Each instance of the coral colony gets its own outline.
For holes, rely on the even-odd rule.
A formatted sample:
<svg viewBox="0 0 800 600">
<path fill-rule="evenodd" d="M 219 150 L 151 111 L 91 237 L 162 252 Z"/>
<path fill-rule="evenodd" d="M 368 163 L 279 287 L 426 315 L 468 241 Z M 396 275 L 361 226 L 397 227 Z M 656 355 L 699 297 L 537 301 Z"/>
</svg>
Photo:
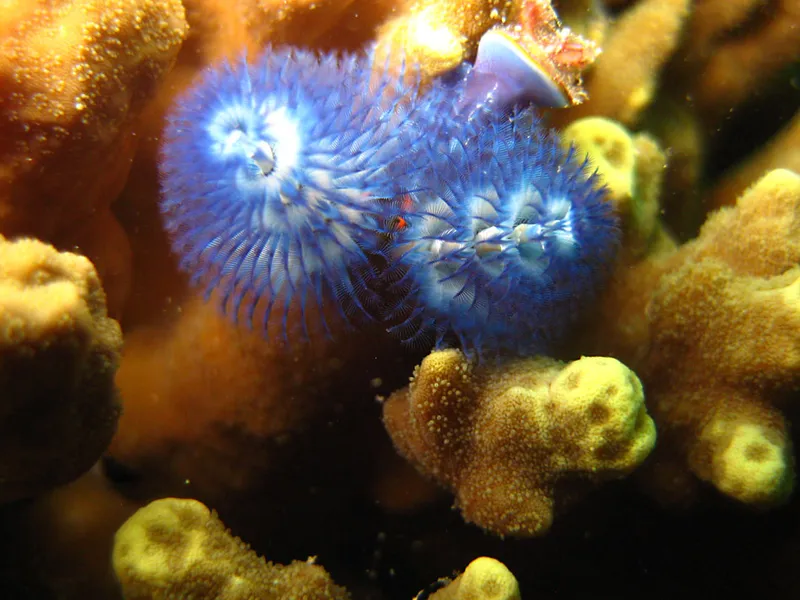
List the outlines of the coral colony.
<svg viewBox="0 0 800 600">
<path fill-rule="evenodd" d="M 800 49 L 795 0 L 777 0 L 765 10 L 728 11 L 730 0 L 559 0 L 571 24 L 604 48 L 589 76 L 591 101 L 566 111 L 551 110 L 583 99 L 576 76 L 598 50 L 559 25 L 545 0 L 9 0 L 0 16 L 0 492 L 5 550 L 0 561 L 1 598 L 351 600 L 319 563 L 325 563 L 361 597 L 473 600 L 520 600 L 520 587 L 540 598 L 640 598 L 658 585 L 658 597 L 765 595 L 763 589 L 798 589 L 796 497 L 797 400 L 800 387 L 800 118 L 789 73 Z M 408 372 L 410 360 L 369 327 L 342 336 L 344 327 L 368 315 L 405 341 L 439 345 Z M 372 54 L 330 56 L 266 46 L 291 40 L 305 48 L 361 47 L 374 42 Z M 176 257 L 207 299 L 189 291 L 164 246 L 162 208 Z M 479 557 L 451 582 L 446 577 L 489 549 L 524 569 L 519 584 L 502 563 Z M 197 76 L 195 87 L 162 120 L 164 107 Z M 207 63 L 242 52 L 251 55 L 200 74 Z M 623 240 L 610 277 L 603 279 L 616 249 L 618 217 Z M 628 483 L 589 494 L 622 477 Z M 563 518 L 582 501 L 577 521 Z"/>
<path fill-rule="evenodd" d="M 549 50 L 531 52 L 542 31 L 517 25 L 489 31 L 481 41 L 475 66 L 465 65 L 420 94 L 412 77 L 376 66 L 369 56 L 318 55 L 300 50 L 270 49 L 255 63 L 226 64 L 208 72 L 171 113 L 162 154 L 163 210 L 184 270 L 219 301 L 224 312 L 251 325 L 258 317 L 269 332 L 272 315 L 280 311 L 280 335 L 288 337 L 290 311 L 297 310 L 306 336 L 311 320 L 324 322 L 327 305 L 349 322 L 353 316 L 377 316 L 405 340 L 433 339 L 438 348 L 456 343 L 468 352 L 507 350 L 523 354 L 544 351 L 587 304 L 613 256 L 619 234 L 603 190 L 582 159 L 539 123 L 530 104 L 561 106 L 580 94 L 553 61 L 566 46 L 592 53 L 569 32 L 558 37 L 547 27 Z M 380 274 L 373 265 L 385 262 Z"/>
</svg>

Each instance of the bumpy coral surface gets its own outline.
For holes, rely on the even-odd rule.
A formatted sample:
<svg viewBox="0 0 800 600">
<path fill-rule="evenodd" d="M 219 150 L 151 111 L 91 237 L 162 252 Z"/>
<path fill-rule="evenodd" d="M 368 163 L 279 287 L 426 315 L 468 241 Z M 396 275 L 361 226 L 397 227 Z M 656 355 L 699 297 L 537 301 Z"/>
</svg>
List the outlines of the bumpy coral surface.
<svg viewBox="0 0 800 600">
<path fill-rule="evenodd" d="M 590 482 L 626 475 L 642 462 L 655 444 L 655 426 L 645 410 L 641 383 L 631 371 L 614 359 L 595 357 L 581 359 L 567 365 L 543 357 L 513 361 L 501 366 L 475 366 L 456 350 L 432 352 L 418 368 L 409 387 L 393 394 L 384 405 L 384 422 L 398 450 L 422 472 L 455 492 L 457 503 L 465 519 L 499 535 L 538 536 L 549 530 L 557 501 L 572 492 L 562 485 L 567 477 Z"/>
<path fill-rule="evenodd" d="M 421 72 L 426 79 L 458 66 L 463 59 L 473 56 L 479 37 L 492 25 L 500 24 L 512 14 L 519 3 L 512 0 L 468 0 L 464 2 L 449 0 L 293 0 L 184 0 L 191 29 L 190 38 L 209 57 L 222 56 L 235 57 L 244 45 L 254 51 L 269 43 L 307 46 L 328 50 L 335 48 L 355 49 L 376 42 L 380 56 L 392 55 L 392 59 L 402 56 L 419 64 Z"/>
<path fill-rule="evenodd" d="M 172 65 L 187 28 L 180 0 L 60 0 L 52 2 L 22 0 L 5 4 L 2 27 L 6 34 L 0 42 L 0 77 L 4 89 L 0 99 L 0 164 L 4 165 L 0 173 L 0 231 L 6 234 L 25 233 L 51 238 L 81 222 L 97 210 L 107 207 L 123 187 L 136 144 L 134 129 L 136 117 Z"/>
<path fill-rule="evenodd" d="M 323 560 L 367 596 L 410 595 L 424 583 L 496 547 L 536 596 L 640 598 L 642 588 L 666 596 L 760 593 L 776 584 L 791 598 L 798 588 L 792 510 L 756 516 L 723 507 L 697 519 L 665 517 L 651 504 L 608 488 L 552 538 L 532 544 L 494 541 L 440 514 L 409 514 L 431 488 L 385 492 L 406 515 L 390 516 L 368 499 L 340 511 L 345 500 L 361 498 L 371 473 L 386 470 L 380 461 L 362 458 L 392 451 L 374 411 L 369 379 L 380 375 L 389 388 L 411 355 L 387 343 L 368 347 L 360 336 L 291 351 L 235 329 L 189 294 L 171 256 L 158 212 L 156 152 L 163 138 L 163 114 L 178 93 L 219 57 L 257 56 L 266 44 L 291 44 L 311 50 L 363 50 L 374 42 L 421 66 L 423 80 L 472 58 L 487 28 L 513 26 L 522 9 L 542 0 L 0 0 L 0 234 L 37 234 L 60 248 L 77 249 L 91 258 L 106 288 L 109 315 L 124 314 L 127 352 L 119 379 L 127 408 L 114 448 L 119 488 L 133 495 L 192 494 L 223 512 L 229 526 L 247 525 L 248 540 L 270 543 L 269 555 L 299 556 L 330 551 L 328 530 L 318 530 L 320 510 L 335 517 L 341 561 Z M 659 426 L 659 447 L 635 475 L 644 477 L 660 500 L 687 499 L 702 481 L 741 502 L 766 508 L 787 499 L 794 471 L 789 422 L 797 395 L 798 188 L 796 175 L 777 171 L 741 195 L 772 168 L 799 169 L 796 57 L 800 46 L 797 0 L 558 0 L 556 10 L 570 30 L 594 40 L 603 51 L 586 79 L 590 100 L 577 110 L 548 112 L 549 124 L 574 125 L 565 136 L 593 154 L 623 219 L 621 264 L 595 319 L 568 352 L 612 356 L 634 369 L 647 391 L 647 407 Z M 397 447 L 421 452 L 412 462 L 456 493 L 475 521 L 493 507 L 504 515 L 535 515 L 543 532 L 555 509 L 607 474 L 580 463 L 589 425 L 580 410 L 564 428 L 548 421 L 532 451 L 507 431 L 530 431 L 540 421 L 490 419 L 489 409 L 536 397 L 527 415 L 562 416 L 540 408 L 553 399 L 560 366 L 543 358 L 537 381 L 490 394 L 483 383 L 500 374 L 473 368 L 459 384 L 473 395 L 450 406 L 420 412 L 449 420 L 409 422 L 414 393 L 405 390 L 393 396 Z M 107 586 L 107 530 L 119 516 L 102 508 L 119 501 L 82 490 L 53 517 L 31 515 L 37 535 L 4 536 L 0 572 L 4 598 L 34 597 L 37 583 L 60 598 L 113 598 L 86 580 Z M 88 431 L 83 411 L 112 385 L 105 374 L 88 394 L 47 395 L 24 416 L 45 428 L 42 416 L 63 410 L 47 434 L 76 474 L 98 456 L 117 410 L 104 394 L 106 417 Z M 11 499 L 48 487 L 58 471 L 37 472 L 41 433 L 19 435 L 2 425 L 0 439 L 25 451 L 3 449 L 3 460 L 24 475 Z M 58 360 L 58 372 L 8 370 L 7 386 L 83 385 L 70 361 Z M 13 355 L 34 362 L 47 355 L 41 345 L 13 344 Z M 696 235 L 708 209 L 737 202 L 738 207 L 713 216 L 698 239 L 680 248 L 679 243 Z M 25 508 L 51 498 L 2 506 L 1 530 Z M 86 337 L 62 351 L 94 365 Z M 456 452 L 434 453 L 437 423 Z M 290 535 L 258 537 L 274 521 L 281 521 Z M 567 43 L 561 55 L 570 63 L 581 53 Z M 59 563 L 54 577 L 39 568 L 44 562 Z M 20 587 L 6 585 L 16 570 Z M 64 313 L 63 326 L 79 321 Z M 30 301 L 19 310 L 46 306 Z"/>
<path fill-rule="evenodd" d="M 227 531 L 224 524 L 203 504 L 194 500 L 169 498 L 153 502 L 135 513 L 116 533 L 113 554 L 113 565 L 126 600 L 165 600 L 176 598 L 187 600 L 230 600 L 303 598 L 310 600 L 345 600 L 350 597 L 344 589 L 335 585 L 324 569 L 310 561 L 304 562 L 296 561 L 286 566 L 268 563 Z"/>
<path fill-rule="evenodd" d="M 116 428 L 119 406 L 114 380 L 122 342 L 119 325 L 106 315 L 105 296 L 94 268 L 87 259 L 70 253 L 59 253 L 50 246 L 34 240 L 23 240 L 13 243 L 0 238 L 0 451 L 0 503 L 27 497 L 72 480 L 88 470 L 106 448 Z"/>
<path fill-rule="evenodd" d="M 661 498 L 683 499 L 693 489 L 686 469 L 742 503 L 764 506 L 784 501 L 792 488 L 793 472 L 788 426 L 778 409 L 800 382 L 800 305 L 798 291 L 800 284 L 800 176 L 789 171 L 779 169 L 766 175 L 740 198 L 735 208 L 722 209 L 709 219 L 697 239 L 673 252 L 654 256 L 620 269 L 607 295 L 590 348 L 596 352 L 612 351 L 635 369 L 648 389 L 648 407 L 659 427 L 661 443 L 650 476 Z"/>
</svg>

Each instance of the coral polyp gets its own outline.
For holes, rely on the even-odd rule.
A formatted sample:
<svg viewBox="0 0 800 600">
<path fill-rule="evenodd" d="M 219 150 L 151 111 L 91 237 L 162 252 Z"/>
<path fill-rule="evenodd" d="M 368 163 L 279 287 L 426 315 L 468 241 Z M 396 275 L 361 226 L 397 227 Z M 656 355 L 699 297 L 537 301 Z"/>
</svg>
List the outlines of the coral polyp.
<svg viewBox="0 0 800 600">
<path fill-rule="evenodd" d="M 284 338 L 297 322 L 306 335 L 315 323 L 329 333 L 327 321 L 333 313 L 348 323 L 356 316 L 368 314 L 369 253 L 377 246 L 380 204 L 376 199 L 393 195 L 386 171 L 391 157 L 402 154 L 402 128 L 412 87 L 404 87 L 403 78 L 374 72 L 367 57 L 319 55 L 301 50 L 270 49 L 253 65 L 245 59 L 208 70 L 169 115 L 161 157 L 162 211 L 182 268 L 190 274 L 192 283 L 205 289 L 207 298 L 213 293 L 227 314 L 252 325 L 260 320 L 264 328 L 277 327 Z"/>
<path fill-rule="evenodd" d="M 454 342 L 468 351 L 504 351 L 527 353 L 545 351 L 558 340 L 591 298 L 613 258 L 618 240 L 618 229 L 611 205 L 605 200 L 605 190 L 573 149 L 564 149 L 556 135 L 540 126 L 531 110 L 474 120 L 471 128 L 453 122 L 446 161 L 435 157 L 442 154 L 441 137 L 427 146 L 430 168 L 417 175 L 410 201 L 413 207 L 404 218 L 405 226 L 397 232 L 395 253 L 397 278 L 394 288 L 403 292 L 404 300 L 396 313 L 404 318 L 392 328 L 409 342 L 433 333 L 437 348 Z"/>
</svg>

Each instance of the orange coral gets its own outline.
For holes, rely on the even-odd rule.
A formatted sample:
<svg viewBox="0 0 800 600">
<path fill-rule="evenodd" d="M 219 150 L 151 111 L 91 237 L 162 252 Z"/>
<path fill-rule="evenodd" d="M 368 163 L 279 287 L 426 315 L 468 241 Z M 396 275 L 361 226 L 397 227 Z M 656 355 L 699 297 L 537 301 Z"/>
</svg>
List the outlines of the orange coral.
<svg viewBox="0 0 800 600">
<path fill-rule="evenodd" d="M 9 9 L 22 11 L 1 42 L 0 74 L 4 89 L 0 104 L 4 118 L 0 124 L 0 163 L 3 167 L 0 179 L 0 228 L 5 234 L 24 232 L 46 237 L 74 226 L 114 199 L 124 183 L 135 146 L 134 119 L 174 61 L 187 27 L 179 0 L 118 0 L 112 3 L 95 0 L 63 0 L 59 2 L 18 2 Z"/>
<path fill-rule="evenodd" d="M 592 482 L 623 476 L 643 461 L 655 443 L 655 429 L 644 408 L 641 385 L 635 375 L 615 359 L 585 358 L 567 365 L 545 358 L 520 359 L 500 365 L 476 367 L 455 349 L 431 353 L 417 369 L 409 387 L 394 393 L 384 404 L 384 422 L 398 450 L 423 473 L 455 492 L 463 517 L 498 535 L 532 536 L 544 534 L 551 525 L 556 501 L 577 493 L 575 481 Z"/>
<path fill-rule="evenodd" d="M 187 29 L 180 0 L 61 0 L 53 2 L 20 0 L 6 4 L 0 44 L 0 157 L 0 231 L 6 235 L 31 234 L 65 248 L 89 252 L 111 293 L 115 315 L 120 313 L 129 285 L 130 258 L 126 240 L 108 209 L 124 185 L 137 144 L 136 132 L 137 118 L 172 65 Z M 112 244 L 110 254 L 84 234 L 89 230 L 106 230 L 110 225 Z M 89 223 L 99 217 L 96 227 Z"/>
<path fill-rule="evenodd" d="M 214 304 L 195 297 L 181 303 L 177 320 L 172 323 L 138 329 L 128 334 L 117 382 L 125 399 L 125 410 L 109 452 L 113 460 L 141 476 L 139 491 L 156 490 L 159 495 L 191 494 L 226 514 L 226 518 L 243 518 L 252 508 L 267 528 L 275 526 L 275 514 L 266 507 L 291 502 L 297 509 L 315 502 L 296 482 L 300 479 L 335 479 L 341 469 L 355 470 L 354 464 L 366 463 L 364 445 L 352 445 L 349 427 L 377 426 L 371 408 L 375 391 L 370 382 L 381 364 L 374 361 L 379 348 L 368 332 L 290 345 L 265 338 L 262 331 L 236 327 Z M 350 487 L 338 486 L 342 493 L 351 494 L 363 483 L 349 476 Z M 326 510 L 336 506 L 336 492 L 326 500 Z M 367 362 L 371 366 L 353 371 L 352 364 Z M 281 485 L 288 477 L 295 485 Z"/>
<path fill-rule="evenodd" d="M 516 3 L 511 0 L 405 0 L 401 2 L 385 0 L 302 0 L 291 2 L 280 0 L 186 0 L 187 14 L 192 30 L 189 43 L 195 46 L 209 59 L 225 56 L 236 56 L 245 48 L 257 52 L 268 44 L 290 44 L 326 50 L 337 49 L 359 49 L 372 42 L 377 41 L 378 57 L 390 53 L 418 64 L 424 77 L 428 78 L 454 67 L 473 55 L 479 38 L 488 28 L 509 19 Z"/>
<path fill-rule="evenodd" d="M 491 7 L 507 4 L 511 0 L 470 0 L 466 3 L 457 4 L 449 0 L 437 0 L 430 2 L 414 0 L 302 0 L 186 0 L 187 16 L 193 29 L 192 36 L 197 33 L 202 41 L 201 49 L 210 57 L 225 56 L 237 56 L 245 47 L 258 52 L 269 44 L 287 44 L 324 50 L 344 49 L 357 50 L 383 36 L 380 31 L 415 19 L 419 12 L 430 7 L 433 11 L 427 15 L 442 23 L 460 23 L 458 30 L 469 36 L 471 41 L 485 29 Z M 427 64 L 427 55 L 419 55 L 420 62 Z"/>
<path fill-rule="evenodd" d="M 677 48 L 681 38 L 681 32 L 689 14 L 690 0 L 643 0 L 623 13 L 603 43 L 602 53 L 586 76 L 586 88 L 589 100 L 580 106 L 568 110 L 565 116 L 572 118 L 591 115 L 600 115 L 615 119 L 628 126 L 637 123 L 643 111 L 652 101 L 659 83 L 662 68 Z"/>
<path fill-rule="evenodd" d="M 113 381 L 122 342 L 119 326 L 106 316 L 105 297 L 95 270 L 87 258 L 67 253 L 59 253 L 53 248 L 33 239 L 11 243 L 0 238 L 0 372 L 2 407 L 0 414 L 0 503 L 34 495 L 72 480 L 88 470 L 106 448 L 115 430 L 119 413 L 117 394 Z"/>
<path fill-rule="evenodd" d="M 118 382 L 126 398 L 126 410 L 111 449 L 114 458 L 136 467 L 150 456 L 160 456 L 160 467 L 165 469 L 162 452 L 184 448 L 186 455 L 179 454 L 173 459 L 184 467 L 183 477 L 192 478 L 198 486 L 239 487 L 252 469 L 269 463 L 269 452 L 257 457 L 238 452 L 225 458 L 234 440 L 225 439 L 239 428 L 241 441 L 289 436 L 303 428 L 305 420 L 316 412 L 314 397 L 315 387 L 324 384 L 324 379 L 342 366 L 342 360 L 330 355 L 331 344 L 320 343 L 288 350 L 283 343 L 268 343 L 260 331 L 251 332 L 235 326 L 212 304 L 193 297 L 182 306 L 180 318 L 165 333 L 163 327 L 137 330 L 128 335 Z M 209 469 L 209 461 L 196 461 L 201 453 L 219 454 L 219 460 L 232 460 L 226 469 Z"/>
<path fill-rule="evenodd" d="M 300 45 L 314 46 L 315 38 L 335 26 L 336 21 L 334 17 L 348 6 L 349 0 L 338 2 L 271 2 L 267 0 L 184 0 L 187 20 L 190 26 L 185 52 L 181 53 L 179 65 L 193 69 L 223 58 L 237 59 L 245 52 L 257 56 L 267 44 L 290 43 Z"/>
<path fill-rule="evenodd" d="M 587 77 L 589 103 L 568 113 L 568 117 L 595 115 L 611 117 L 628 126 L 637 124 L 639 116 L 654 101 L 661 82 L 666 83 L 662 91 L 696 107 L 709 125 L 717 125 L 730 111 L 776 80 L 783 69 L 795 62 L 800 51 L 800 5 L 794 0 L 780 0 L 770 3 L 763 0 L 703 0 L 695 2 L 684 0 L 638 0 L 621 13 L 602 44 L 603 52 Z"/>
<path fill-rule="evenodd" d="M 92 261 L 103 284 L 109 316 L 116 319 L 121 318 L 128 299 L 132 283 L 132 254 L 129 239 L 125 231 L 109 208 L 96 213 L 93 217 L 73 230 L 53 240 L 53 244 L 58 247 L 64 247 L 84 255 Z"/>
<path fill-rule="evenodd" d="M 596 352 L 612 352 L 632 366 L 646 384 L 648 405 L 659 427 L 660 443 L 650 476 L 662 498 L 686 499 L 693 490 L 686 469 L 738 500 L 755 505 L 770 505 L 783 501 L 791 489 L 793 477 L 786 424 L 778 408 L 784 397 L 800 384 L 800 305 L 798 291 L 800 284 L 800 176 L 779 169 L 766 175 L 740 198 L 735 208 L 723 209 L 709 218 L 697 239 L 670 253 L 621 267 L 610 286 L 588 348 Z"/>
<path fill-rule="evenodd" d="M 341 36 L 335 36 L 335 32 L 347 18 L 357 21 L 357 29 L 362 32 L 360 36 L 356 36 L 356 40 L 364 41 L 364 32 L 369 30 L 369 22 L 363 22 L 367 15 L 359 15 L 358 4 L 365 4 L 356 0 L 296 0 L 290 3 L 274 0 L 246 0 L 241 3 L 244 20 L 249 26 L 252 36 L 261 47 L 267 44 L 290 44 L 326 48 L 330 47 L 332 41 L 338 45 L 343 43 L 349 45 L 355 41 Z M 373 0 L 372 4 L 382 4 Z M 334 41 L 329 38 L 339 37 Z"/>
</svg>

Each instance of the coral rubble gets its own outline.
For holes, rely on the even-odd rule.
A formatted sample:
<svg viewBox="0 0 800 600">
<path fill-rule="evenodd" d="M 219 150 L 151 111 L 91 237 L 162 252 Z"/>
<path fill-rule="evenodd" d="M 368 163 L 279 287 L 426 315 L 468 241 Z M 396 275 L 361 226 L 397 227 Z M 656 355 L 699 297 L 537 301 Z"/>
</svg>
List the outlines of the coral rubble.
<svg viewBox="0 0 800 600">
<path fill-rule="evenodd" d="M 122 587 L 125 600 L 166 600 L 179 597 L 185 600 L 227 600 L 304 598 L 310 600 L 346 600 L 350 596 L 344 589 L 334 584 L 325 570 L 310 559 L 304 562 L 297 561 L 285 566 L 268 563 L 227 531 L 224 525 L 206 506 L 194 500 L 167 498 L 155 501 L 136 512 L 116 533 L 113 552 L 113 566 Z"/>
<path fill-rule="evenodd" d="M 463 517 L 498 535 L 537 536 L 549 530 L 557 502 L 579 491 L 568 483 L 596 482 L 623 476 L 638 466 L 652 449 L 656 439 L 653 422 L 645 411 L 641 385 L 635 375 L 617 360 L 596 357 L 585 358 L 566 365 L 547 358 L 519 359 L 500 366 L 475 366 L 457 350 L 434 351 L 420 364 L 409 387 L 393 394 L 384 405 L 384 422 L 399 451 L 422 472 L 454 491 Z"/>
<path fill-rule="evenodd" d="M 119 414 L 119 402 L 114 382 L 122 341 L 119 325 L 106 314 L 105 297 L 95 270 L 86 258 L 68 253 L 59 253 L 52 247 L 35 240 L 7 241 L 0 237 L 0 399 L 0 503 L 35 495 L 75 479 L 91 467 L 108 445 L 115 431 Z"/>
</svg>

